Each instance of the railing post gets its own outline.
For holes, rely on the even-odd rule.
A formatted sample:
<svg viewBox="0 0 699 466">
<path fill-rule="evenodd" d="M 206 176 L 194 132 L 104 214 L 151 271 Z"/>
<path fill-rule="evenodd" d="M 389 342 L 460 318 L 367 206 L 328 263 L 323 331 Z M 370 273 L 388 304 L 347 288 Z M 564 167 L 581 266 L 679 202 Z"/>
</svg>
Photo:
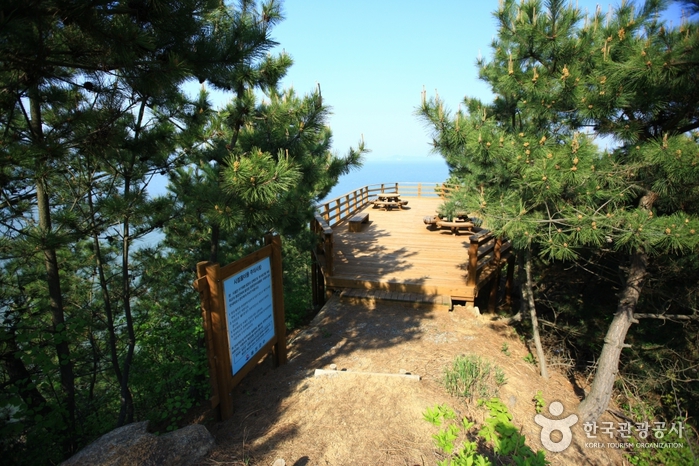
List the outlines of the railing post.
<svg viewBox="0 0 699 466">
<path fill-rule="evenodd" d="M 499 236 L 495 241 L 493 252 L 493 259 L 495 263 L 496 267 L 492 281 L 489 299 L 488 312 L 493 313 L 495 312 L 497 303 L 497 298 L 499 290 L 500 274 L 500 268 L 501 252 L 502 240 Z"/>
<path fill-rule="evenodd" d="M 473 236 L 471 236 L 469 250 L 468 254 L 469 258 L 467 277 L 467 286 L 476 286 L 477 282 L 478 251 L 479 245 L 478 239 L 473 239 Z"/>
<path fill-rule="evenodd" d="M 333 249 L 333 237 L 332 232 L 325 232 L 324 235 L 324 252 L 326 264 L 327 271 L 327 276 L 332 276 L 334 272 Z"/>
<path fill-rule="evenodd" d="M 505 288 L 505 302 L 507 306 L 512 307 L 512 291 L 514 274 L 515 258 L 515 253 L 511 252 L 507 262 L 507 272 Z"/>
</svg>

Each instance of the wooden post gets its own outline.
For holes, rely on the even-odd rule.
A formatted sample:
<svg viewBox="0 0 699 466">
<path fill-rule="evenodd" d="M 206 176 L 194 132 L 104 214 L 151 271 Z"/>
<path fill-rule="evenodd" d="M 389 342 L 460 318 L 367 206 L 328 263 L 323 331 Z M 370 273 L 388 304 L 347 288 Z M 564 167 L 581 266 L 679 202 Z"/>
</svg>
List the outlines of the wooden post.
<svg viewBox="0 0 699 466">
<path fill-rule="evenodd" d="M 495 244 L 493 252 L 493 259 L 495 263 L 496 267 L 492 281 L 489 299 L 488 312 L 493 313 L 495 312 L 497 304 L 497 300 L 499 289 L 500 275 L 501 263 L 500 265 L 501 257 L 501 252 L 502 240 L 499 236 L 495 241 Z"/>
<path fill-rule="evenodd" d="M 314 308 L 318 305 L 319 301 L 318 290 L 318 283 L 319 277 L 318 270 L 318 266 L 315 253 L 315 247 L 311 252 L 311 272 L 312 300 L 312 304 Z"/>
<path fill-rule="evenodd" d="M 201 308 L 206 349 L 210 376 L 209 380 L 212 392 L 210 400 L 211 409 L 218 411 L 218 407 L 220 402 L 218 381 L 219 379 L 216 358 L 215 340 L 212 325 L 212 319 L 211 312 L 212 308 L 210 300 L 210 292 L 206 276 L 206 266 L 210 264 L 207 262 L 199 262 L 197 265 L 197 272 L 198 278 L 195 283 L 195 287 L 200 295 Z"/>
<path fill-rule="evenodd" d="M 469 256 L 469 260 L 467 278 L 467 286 L 475 286 L 477 283 L 477 276 L 478 254 L 479 243 L 477 238 L 473 238 L 477 235 L 472 235 L 470 238 L 470 243 L 468 255 Z"/>
<path fill-rule="evenodd" d="M 333 238 L 332 232 L 324 232 L 324 252 L 326 264 L 326 274 L 331 277 L 333 274 Z"/>
<path fill-rule="evenodd" d="M 233 413 L 232 393 L 231 392 L 233 387 L 228 383 L 230 379 L 229 372 L 231 365 L 230 354 L 228 350 L 227 329 L 224 302 L 225 298 L 223 290 L 223 285 L 220 276 L 220 266 L 216 263 L 206 263 L 204 267 L 210 292 L 211 314 L 212 329 L 215 336 L 214 346 L 216 353 L 215 352 L 216 371 L 218 382 L 219 408 L 221 419 L 227 419 L 231 417 Z"/>
<path fill-rule="evenodd" d="M 273 348 L 274 362 L 275 367 L 287 363 L 286 331 L 283 286 L 282 253 L 281 236 L 269 234 L 265 236 L 265 243 L 272 246 L 271 264 L 272 282 L 273 310 L 276 341 Z"/>
<path fill-rule="evenodd" d="M 505 300 L 506 304 L 510 307 L 512 306 L 512 293 L 514 273 L 515 259 L 515 254 L 511 253 L 507 263 L 507 272 L 505 290 Z"/>
</svg>

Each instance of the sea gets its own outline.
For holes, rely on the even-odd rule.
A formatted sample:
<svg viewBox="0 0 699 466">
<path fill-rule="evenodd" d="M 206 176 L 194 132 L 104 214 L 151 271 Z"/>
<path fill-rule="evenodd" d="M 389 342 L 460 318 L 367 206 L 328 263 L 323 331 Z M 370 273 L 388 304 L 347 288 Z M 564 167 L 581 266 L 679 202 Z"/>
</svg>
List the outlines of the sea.
<svg viewBox="0 0 699 466">
<path fill-rule="evenodd" d="M 332 189 L 324 201 L 336 198 L 353 191 L 363 186 L 382 183 L 409 182 L 442 183 L 449 177 L 449 169 L 443 158 L 436 155 L 427 155 L 423 157 L 396 157 L 392 159 L 373 159 L 367 158 L 361 168 L 353 170 L 348 174 L 340 177 L 338 184 Z"/>
<path fill-rule="evenodd" d="M 384 183 L 394 183 L 421 182 L 438 184 L 446 181 L 449 175 L 448 166 L 442 157 L 435 155 L 427 155 L 423 157 L 396 157 L 389 159 L 384 158 L 378 159 L 366 158 L 361 168 L 353 170 L 349 173 L 340 177 L 339 182 L 321 202 L 331 200 L 353 191 L 363 186 Z M 150 233 L 138 241 L 137 248 L 144 247 L 155 247 L 164 237 L 162 231 L 158 230 Z M 160 195 L 166 193 L 167 177 L 159 177 L 154 179 L 149 189 L 149 195 Z"/>
</svg>

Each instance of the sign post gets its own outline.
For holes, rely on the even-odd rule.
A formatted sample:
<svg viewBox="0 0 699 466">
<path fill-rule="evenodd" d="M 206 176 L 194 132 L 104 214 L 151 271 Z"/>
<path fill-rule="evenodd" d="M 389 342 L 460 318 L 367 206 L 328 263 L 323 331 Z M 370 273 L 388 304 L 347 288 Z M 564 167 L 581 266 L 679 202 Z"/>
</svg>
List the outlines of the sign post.
<svg viewBox="0 0 699 466">
<path fill-rule="evenodd" d="M 255 365 L 271 351 L 274 357 L 275 366 L 286 363 L 286 331 L 284 319 L 281 254 L 281 242 L 279 235 L 265 237 L 266 246 L 242 259 L 222 267 L 215 263 L 201 262 L 197 265 L 198 277 L 194 285 L 200 294 L 212 392 L 212 408 L 218 406 L 221 420 L 228 419 L 233 413 L 232 390 Z"/>
</svg>

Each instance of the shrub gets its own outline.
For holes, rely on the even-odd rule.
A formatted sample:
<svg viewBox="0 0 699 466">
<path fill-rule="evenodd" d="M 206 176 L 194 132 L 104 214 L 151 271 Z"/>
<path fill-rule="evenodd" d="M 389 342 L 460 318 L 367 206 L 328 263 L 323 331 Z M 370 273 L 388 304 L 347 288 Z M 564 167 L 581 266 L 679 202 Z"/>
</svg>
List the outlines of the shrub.
<svg viewBox="0 0 699 466">
<path fill-rule="evenodd" d="M 446 369 L 444 379 L 445 387 L 451 395 L 466 397 L 472 400 L 475 398 L 490 398 L 497 395 L 499 387 L 505 384 L 506 380 L 504 372 L 498 367 L 474 355 L 464 355 L 456 357 L 451 367 Z"/>
</svg>

